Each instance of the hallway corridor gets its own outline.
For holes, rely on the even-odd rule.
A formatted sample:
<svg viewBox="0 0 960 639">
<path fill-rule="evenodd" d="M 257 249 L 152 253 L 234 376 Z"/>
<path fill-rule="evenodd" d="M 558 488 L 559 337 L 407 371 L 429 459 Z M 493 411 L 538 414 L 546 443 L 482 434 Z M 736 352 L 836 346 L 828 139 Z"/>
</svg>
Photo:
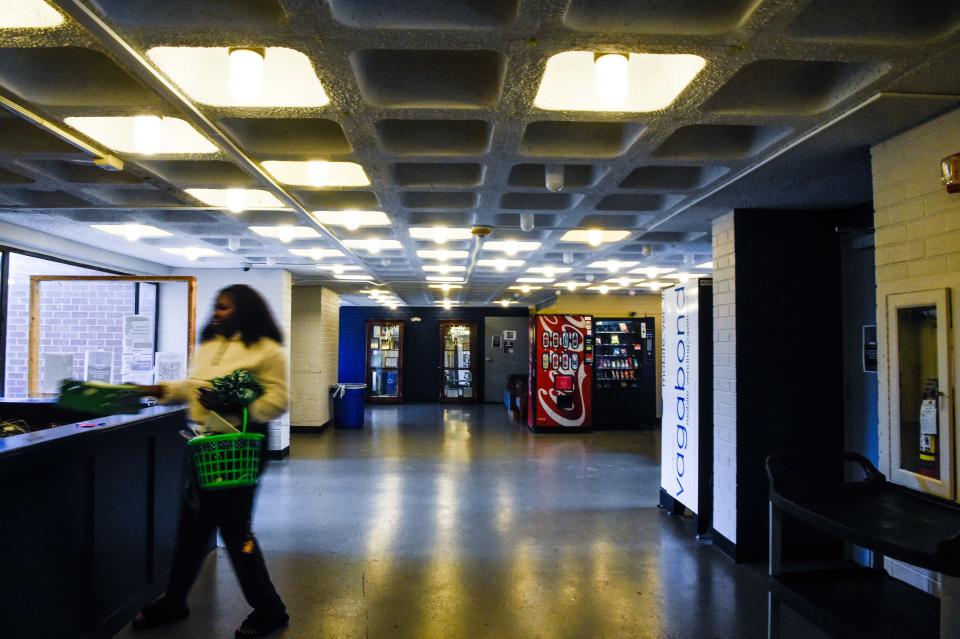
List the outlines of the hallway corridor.
<svg viewBox="0 0 960 639">
<path fill-rule="evenodd" d="M 692 540 L 688 525 L 670 519 L 656 507 L 659 478 L 657 433 L 628 431 L 536 436 L 507 418 L 501 405 L 410 405 L 368 409 L 367 426 L 359 431 L 329 430 L 321 435 L 293 435 L 291 458 L 273 464 L 264 479 L 254 520 L 273 578 L 292 615 L 290 628 L 274 636 L 305 638 L 458 637 L 511 639 L 528 637 L 759 638 L 766 636 L 766 592 L 762 578 L 732 563 L 708 544 Z M 173 626 L 140 633 L 124 629 L 120 637 L 227 637 L 248 612 L 223 547 L 208 559 L 190 599 L 191 617 Z M 784 610 L 785 637 L 820 637 L 817 632 Z"/>
</svg>

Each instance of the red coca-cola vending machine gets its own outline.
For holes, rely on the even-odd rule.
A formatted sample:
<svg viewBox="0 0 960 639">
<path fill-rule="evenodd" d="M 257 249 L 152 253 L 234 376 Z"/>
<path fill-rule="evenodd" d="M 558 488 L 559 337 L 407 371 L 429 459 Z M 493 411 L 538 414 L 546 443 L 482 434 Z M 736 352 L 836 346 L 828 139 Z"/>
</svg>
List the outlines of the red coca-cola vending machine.
<svg viewBox="0 0 960 639">
<path fill-rule="evenodd" d="M 593 343 L 592 316 L 576 315 L 534 315 L 530 322 L 530 362 L 528 416 L 528 427 L 532 430 L 588 429 L 592 424 Z"/>
</svg>

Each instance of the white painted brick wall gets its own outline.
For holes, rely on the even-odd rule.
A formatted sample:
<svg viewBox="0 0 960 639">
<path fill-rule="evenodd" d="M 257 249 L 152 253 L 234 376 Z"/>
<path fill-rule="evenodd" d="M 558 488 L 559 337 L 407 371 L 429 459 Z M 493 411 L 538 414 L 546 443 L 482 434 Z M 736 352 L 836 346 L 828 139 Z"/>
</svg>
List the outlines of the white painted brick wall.
<svg viewBox="0 0 960 639">
<path fill-rule="evenodd" d="M 712 241 L 714 269 L 713 274 L 713 354 L 714 430 L 713 527 L 723 536 L 735 543 L 737 539 L 736 518 L 737 461 L 736 456 L 736 340 L 734 216 L 732 212 L 713 220 Z"/>
<path fill-rule="evenodd" d="M 886 300 L 888 295 L 923 290 L 952 288 L 954 325 L 958 326 L 957 293 L 960 289 L 960 194 L 948 194 L 939 179 L 939 164 L 943 157 L 960 151 L 960 110 L 955 110 L 871 148 L 874 198 L 877 291 L 879 418 L 880 469 L 892 478 L 890 405 L 889 400 L 889 362 L 887 349 Z M 928 571 L 888 560 L 887 567 L 891 574 L 929 592 L 939 592 L 939 575 Z M 957 397 L 956 376 L 948 396 Z M 959 370 L 955 358 L 954 369 Z"/>
<path fill-rule="evenodd" d="M 311 286 L 299 286 L 293 288 L 291 343 L 294 356 L 291 362 L 291 406 L 290 419 L 292 425 L 318 427 L 327 423 L 331 418 L 329 404 L 328 387 L 337 382 L 339 335 L 339 296 L 329 289 Z"/>
</svg>

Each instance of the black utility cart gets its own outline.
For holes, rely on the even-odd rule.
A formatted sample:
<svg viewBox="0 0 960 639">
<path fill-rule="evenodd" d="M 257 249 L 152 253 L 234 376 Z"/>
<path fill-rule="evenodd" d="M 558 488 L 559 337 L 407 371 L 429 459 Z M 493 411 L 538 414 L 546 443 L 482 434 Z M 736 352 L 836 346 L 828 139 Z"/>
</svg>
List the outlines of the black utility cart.
<svg viewBox="0 0 960 639">
<path fill-rule="evenodd" d="M 889 482 L 870 461 L 858 454 L 846 453 L 841 456 L 802 459 L 770 456 L 765 463 L 770 482 L 769 503 L 769 598 L 768 637 L 778 637 L 781 601 L 788 605 L 823 630 L 837 637 L 940 639 L 960 637 L 960 507 Z M 814 569 L 786 571 L 782 563 L 784 514 L 797 519 L 815 529 L 871 552 L 871 567 L 863 567 L 850 561 L 825 563 Z M 883 556 L 941 573 L 942 581 L 941 600 L 890 576 L 883 568 Z M 842 468 L 847 464 L 858 466 L 861 480 L 844 481 Z"/>
</svg>

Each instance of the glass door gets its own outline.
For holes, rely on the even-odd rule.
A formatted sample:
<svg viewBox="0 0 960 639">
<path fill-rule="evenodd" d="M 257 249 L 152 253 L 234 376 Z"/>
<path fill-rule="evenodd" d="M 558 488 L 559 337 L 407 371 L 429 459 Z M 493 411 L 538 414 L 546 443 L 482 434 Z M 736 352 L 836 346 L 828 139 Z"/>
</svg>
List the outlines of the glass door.
<svg viewBox="0 0 960 639">
<path fill-rule="evenodd" d="M 954 431 L 951 404 L 953 400 L 949 361 L 950 346 L 949 341 L 950 312 L 948 289 L 889 295 L 887 303 L 889 342 L 890 404 L 891 443 L 893 479 L 897 482 L 946 499 L 955 499 Z"/>
<path fill-rule="evenodd" d="M 475 324 L 470 322 L 440 321 L 440 339 L 442 350 L 440 401 L 475 401 L 476 394 L 474 383 L 474 340 L 476 332 Z"/>
<path fill-rule="evenodd" d="M 369 401 L 396 402 L 402 398 L 402 348 L 403 326 L 402 321 L 376 320 L 368 320 L 367 380 Z"/>
</svg>

